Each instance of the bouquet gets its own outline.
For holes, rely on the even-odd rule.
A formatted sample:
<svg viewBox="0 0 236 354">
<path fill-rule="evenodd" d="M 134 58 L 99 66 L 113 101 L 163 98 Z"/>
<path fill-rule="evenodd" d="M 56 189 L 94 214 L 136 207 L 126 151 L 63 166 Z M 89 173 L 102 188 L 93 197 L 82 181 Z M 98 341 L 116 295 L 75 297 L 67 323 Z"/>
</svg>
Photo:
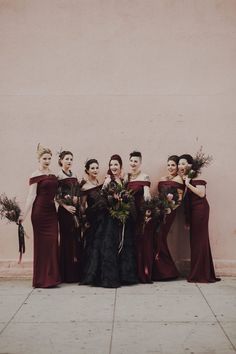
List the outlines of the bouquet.
<svg viewBox="0 0 236 354">
<path fill-rule="evenodd" d="M 133 212 L 134 204 L 134 199 L 132 195 L 132 191 L 126 190 L 125 185 L 121 185 L 116 183 L 112 181 L 113 182 L 110 182 L 108 186 L 103 189 L 102 192 L 105 197 L 107 201 L 107 205 L 109 212 L 112 217 L 117 219 L 123 224 L 125 223 L 131 212 Z"/>
<path fill-rule="evenodd" d="M 159 199 L 160 207 L 164 212 L 165 210 L 165 214 L 169 214 L 172 210 L 176 209 L 176 207 L 180 204 L 178 191 L 174 188 L 169 188 L 159 193 Z"/>
<path fill-rule="evenodd" d="M 118 249 L 118 253 L 120 253 L 123 247 L 124 239 L 125 224 L 127 220 L 131 213 L 134 213 L 135 208 L 134 203 L 134 199 L 132 195 L 132 191 L 126 189 L 126 184 L 121 185 L 113 181 L 112 181 L 102 190 L 102 194 L 106 201 L 108 210 L 112 218 L 119 220 L 122 225 L 122 234 L 120 243 Z"/>
<path fill-rule="evenodd" d="M 82 218 L 80 210 L 80 205 L 78 199 L 79 198 L 77 195 L 77 186 L 73 185 L 71 185 L 71 187 L 65 190 L 59 186 L 57 195 L 56 199 L 59 204 L 61 205 L 74 206 L 76 209 L 75 213 L 73 214 L 74 226 L 75 229 L 79 229 L 82 223 Z"/>
<path fill-rule="evenodd" d="M 199 150 L 194 157 L 192 166 L 189 172 L 188 173 L 188 177 L 192 179 L 193 178 L 198 176 L 201 172 L 202 167 L 206 167 L 209 166 L 213 159 L 213 157 L 209 155 L 205 155 L 205 154 L 202 150 L 202 145 Z"/>
<path fill-rule="evenodd" d="M 145 224 L 152 220 L 159 226 L 161 222 L 165 222 L 166 216 L 166 215 L 171 213 L 171 211 L 175 209 L 179 204 L 179 196 L 177 190 L 174 188 L 168 188 L 170 189 L 165 189 L 165 191 L 159 193 L 158 196 L 153 197 L 150 201 L 144 201 L 141 207 L 141 211 L 143 215 L 144 223 Z"/>
<path fill-rule="evenodd" d="M 0 215 L 1 219 L 6 218 L 9 222 L 13 222 L 17 224 L 18 226 L 18 232 L 19 252 L 20 254 L 18 263 L 21 263 L 22 258 L 22 254 L 25 253 L 25 240 L 24 236 L 26 235 L 23 227 L 21 223 L 18 222 L 21 212 L 21 210 L 17 202 L 16 203 L 16 198 L 10 199 L 4 194 L 3 193 L 0 197 Z"/>
<path fill-rule="evenodd" d="M 152 220 L 156 221 L 158 223 L 160 220 L 161 213 L 160 212 L 160 207 L 159 198 L 156 196 L 151 199 L 152 200 L 145 201 L 142 203 L 141 208 L 141 212 L 143 216 L 143 219 L 145 224 Z"/>
</svg>

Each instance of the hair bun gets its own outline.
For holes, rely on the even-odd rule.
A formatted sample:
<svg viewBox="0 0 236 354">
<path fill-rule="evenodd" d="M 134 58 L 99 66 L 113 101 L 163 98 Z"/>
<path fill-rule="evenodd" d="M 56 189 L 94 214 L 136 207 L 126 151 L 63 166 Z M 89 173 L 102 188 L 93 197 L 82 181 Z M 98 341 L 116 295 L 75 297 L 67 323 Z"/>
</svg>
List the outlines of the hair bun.
<svg viewBox="0 0 236 354">
<path fill-rule="evenodd" d="M 51 155 L 52 155 L 52 153 L 50 149 L 48 148 L 43 147 L 40 143 L 38 143 L 37 148 L 37 154 L 38 158 L 41 158 L 42 155 L 47 153 Z"/>
</svg>

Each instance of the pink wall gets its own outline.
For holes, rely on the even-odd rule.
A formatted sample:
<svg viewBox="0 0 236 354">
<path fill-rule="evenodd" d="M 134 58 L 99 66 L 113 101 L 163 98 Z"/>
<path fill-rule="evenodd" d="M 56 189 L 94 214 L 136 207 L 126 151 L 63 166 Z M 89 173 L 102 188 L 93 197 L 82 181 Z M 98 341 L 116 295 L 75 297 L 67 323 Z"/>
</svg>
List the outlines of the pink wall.
<svg viewBox="0 0 236 354">
<path fill-rule="evenodd" d="M 75 157 L 74 169 L 82 177 L 85 158 L 96 157 L 100 162 L 102 174 L 106 172 L 108 157 L 114 153 L 120 153 L 124 160 L 126 169 L 128 165 L 128 153 L 135 148 L 143 152 L 143 170 L 150 174 L 153 190 L 164 172 L 166 159 L 169 154 L 194 153 L 202 144 L 205 151 L 214 156 L 214 162 L 202 175 L 208 182 L 207 195 L 211 206 L 210 223 L 210 234 L 212 250 L 218 273 L 230 275 L 236 274 L 235 177 L 236 125 L 235 121 L 236 107 L 235 103 L 236 83 L 236 2 L 232 0 L 219 1 L 215 0 L 88 0 L 9 0 L 0 2 L 0 78 L 0 106 L 1 192 L 5 192 L 10 196 L 16 196 L 23 206 L 28 190 L 28 177 L 37 166 L 36 147 L 38 142 L 51 147 L 54 153 L 53 169 L 57 172 L 56 153 L 60 148 L 73 150 Z M 26 270 L 16 264 L 17 255 L 16 227 L 0 222 L 0 273 L 6 275 L 11 267 L 18 274 L 25 274 Z M 188 258 L 188 236 L 182 232 L 181 223 L 176 223 L 170 239 L 171 247 L 179 264 Z M 25 264 L 32 259 L 32 229 L 29 215 L 25 227 L 30 236 L 26 246 Z"/>
</svg>

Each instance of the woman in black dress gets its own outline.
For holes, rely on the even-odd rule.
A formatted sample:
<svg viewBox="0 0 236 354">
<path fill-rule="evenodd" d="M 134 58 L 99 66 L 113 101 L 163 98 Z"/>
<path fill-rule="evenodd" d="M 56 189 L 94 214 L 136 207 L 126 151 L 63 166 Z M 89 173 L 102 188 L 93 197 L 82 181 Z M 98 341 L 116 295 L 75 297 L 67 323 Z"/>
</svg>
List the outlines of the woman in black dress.
<svg viewBox="0 0 236 354">
<path fill-rule="evenodd" d="M 85 227 L 83 234 L 83 242 L 84 246 L 83 255 L 83 274 L 82 278 L 81 285 L 96 285 L 98 282 L 98 276 L 100 265 L 100 248 L 101 224 L 103 217 L 103 212 L 101 208 L 100 210 L 99 204 L 102 186 L 99 182 L 98 178 L 99 170 L 99 162 L 95 159 L 89 159 L 85 165 L 85 172 L 87 175 L 87 179 L 81 182 L 81 206 L 83 214 L 86 220 Z"/>
<path fill-rule="evenodd" d="M 59 166 L 61 166 L 61 170 L 58 175 L 58 192 L 57 199 L 59 204 L 58 213 L 58 217 L 60 229 L 60 267 L 62 282 L 71 283 L 80 281 L 81 265 L 81 254 L 80 231 L 78 223 L 77 223 L 79 203 L 79 185 L 77 177 L 71 170 L 73 159 L 73 154 L 69 151 L 62 151 L 59 156 Z"/>
<path fill-rule="evenodd" d="M 114 155 L 110 158 L 109 165 L 109 169 L 103 185 L 101 194 L 95 203 L 96 207 L 95 209 L 99 221 L 93 236 L 94 238 L 90 255 L 86 269 L 85 279 L 82 284 L 87 284 L 105 287 L 108 288 L 116 288 L 123 284 L 134 284 L 138 282 L 137 277 L 133 243 L 132 240 L 132 236 L 130 228 L 127 224 L 123 227 L 122 223 L 116 218 L 111 216 L 109 209 L 109 198 L 116 198 L 112 190 L 116 190 L 118 186 L 122 188 L 123 182 L 121 175 L 122 161 L 119 155 Z"/>
<path fill-rule="evenodd" d="M 113 217 L 108 211 L 104 220 L 103 229 L 103 239 L 101 251 L 102 262 L 101 263 L 101 286 L 108 287 L 117 287 L 121 285 L 130 285 L 138 283 L 137 268 L 136 264 L 134 243 L 132 229 L 131 212 L 123 224 L 119 219 Z M 120 198 L 116 195 L 116 191 L 120 189 L 125 190 L 124 181 L 121 176 L 122 166 L 123 165 L 121 157 L 116 154 L 111 156 L 109 163 L 109 168 L 108 173 L 103 185 L 103 189 L 110 190 L 114 189 L 115 191 L 113 198 Z"/>
</svg>

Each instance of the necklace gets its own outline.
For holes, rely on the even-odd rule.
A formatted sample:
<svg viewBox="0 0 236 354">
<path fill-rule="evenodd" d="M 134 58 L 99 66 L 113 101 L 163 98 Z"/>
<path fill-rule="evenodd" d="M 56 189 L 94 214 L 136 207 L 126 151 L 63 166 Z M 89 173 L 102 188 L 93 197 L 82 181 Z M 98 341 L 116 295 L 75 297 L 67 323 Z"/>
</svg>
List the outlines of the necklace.
<svg viewBox="0 0 236 354">
<path fill-rule="evenodd" d="M 141 174 L 141 170 L 139 171 L 138 172 L 134 174 L 135 173 L 131 174 L 130 172 L 130 177 L 131 179 L 135 179 Z"/>
<path fill-rule="evenodd" d="M 168 175 L 170 176 L 167 176 L 167 180 L 172 180 L 177 176 L 172 175 Z"/>
<path fill-rule="evenodd" d="M 71 177 L 72 177 L 72 172 L 70 169 L 68 173 L 66 172 L 62 169 L 62 171 L 66 176 Z"/>
<path fill-rule="evenodd" d="M 88 180 L 90 183 L 91 184 L 95 186 L 97 186 L 99 183 L 97 179 L 94 180 L 96 181 L 92 180 L 88 179 Z"/>
</svg>

